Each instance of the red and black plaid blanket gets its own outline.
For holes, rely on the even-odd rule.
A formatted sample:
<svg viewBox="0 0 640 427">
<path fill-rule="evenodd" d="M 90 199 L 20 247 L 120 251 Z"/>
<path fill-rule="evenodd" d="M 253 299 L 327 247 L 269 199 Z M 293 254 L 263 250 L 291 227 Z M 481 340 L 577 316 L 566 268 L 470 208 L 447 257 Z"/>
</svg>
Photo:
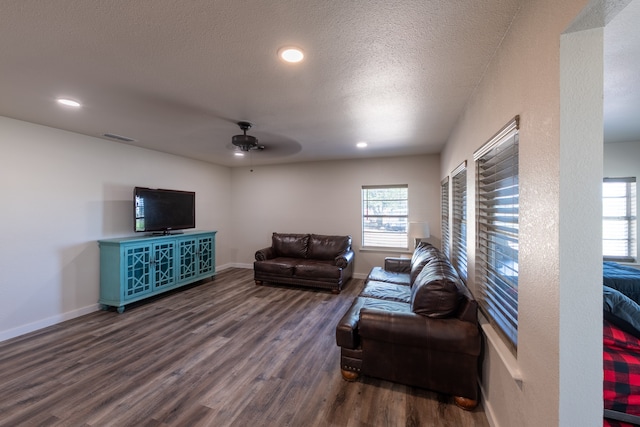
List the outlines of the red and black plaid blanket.
<svg viewBox="0 0 640 427">
<path fill-rule="evenodd" d="M 603 331 L 603 348 L 604 382 L 603 386 L 604 396 L 604 408 L 632 415 L 640 415 L 640 339 L 618 328 L 605 320 Z M 620 427 L 635 426 L 628 423 L 604 418 L 604 426 Z"/>
</svg>

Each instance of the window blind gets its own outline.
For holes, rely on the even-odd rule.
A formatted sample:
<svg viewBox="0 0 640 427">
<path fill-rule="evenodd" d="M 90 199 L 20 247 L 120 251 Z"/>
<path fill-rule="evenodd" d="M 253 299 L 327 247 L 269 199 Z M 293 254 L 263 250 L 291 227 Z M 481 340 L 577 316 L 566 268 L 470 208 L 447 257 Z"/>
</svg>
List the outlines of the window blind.
<svg viewBox="0 0 640 427">
<path fill-rule="evenodd" d="M 518 310 L 519 192 L 518 140 L 518 127 L 519 119 L 517 116 L 504 128 L 473 155 L 476 166 L 476 234 L 476 280 L 479 290 L 479 306 L 489 319 L 504 335 L 513 348 L 517 348 Z"/>
<path fill-rule="evenodd" d="M 451 262 L 458 272 L 462 279 L 466 282 L 467 278 L 467 252 L 466 248 L 467 216 L 466 208 L 467 204 L 467 186 L 466 161 L 452 172 L 452 235 Z"/>
<path fill-rule="evenodd" d="M 637 234 L 636 221 L 636 177 L 627 177 L 625 178 L 603 178 L 603 255 L 605 260 L 628 262 L 635 262 L 637 245 L 636 238 Z"/>
<path fill-rule="evenodd" d="M 445 255 L 450 259 L 450 243 L 449 214 L 449 178 L 447 177 L 441 183 L 441 223 L 442 245 L 442 250 Z"/>
<path fill-rule="evenodd" d="M 408 248 L 408 185 L 399 185 L 362 186 L 362 247 Z"/>
</svg>

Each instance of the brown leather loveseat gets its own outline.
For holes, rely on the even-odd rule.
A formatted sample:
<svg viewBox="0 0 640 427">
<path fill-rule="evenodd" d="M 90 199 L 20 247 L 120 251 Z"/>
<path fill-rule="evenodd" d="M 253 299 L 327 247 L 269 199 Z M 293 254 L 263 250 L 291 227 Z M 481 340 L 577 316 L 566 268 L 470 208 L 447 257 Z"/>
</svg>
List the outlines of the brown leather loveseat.
<svg viewBox="0 0 640 427">
<path fill-rule="evenodd" d="M 338 293 L 353 275 L 353 267 L 354 253 L 351 246 L 351 236 L 334 236 L 310 234 L 295 234 L 273 233 L 271 246 L 257 251 L 255 255 L 254 270 L 254 277 L 256 284 L 260 285 L 264 282 L 329 289 L 334 293 Z"/>
<path fill-rule="evenodd" d="M 385 268 L 374 267 L 367 278 L 363 291 L 355 299 L 337 326 L 336 331 L 336 340 L 341 349 L 341 370 L 344 380 L 355 380 L 360 374 L 432 390 L 441 393 L 455 396 L 455 403 L 465 409 L 474 409 L 478 400 L 478 366 L 481 348 L 481 338 L 477 317 L 477 303 L 448 260 L 439 250 L 427 243 L 421 243 L 415 250 L 411 259 L 389 258 L 385 259 Z"/>
</svg>

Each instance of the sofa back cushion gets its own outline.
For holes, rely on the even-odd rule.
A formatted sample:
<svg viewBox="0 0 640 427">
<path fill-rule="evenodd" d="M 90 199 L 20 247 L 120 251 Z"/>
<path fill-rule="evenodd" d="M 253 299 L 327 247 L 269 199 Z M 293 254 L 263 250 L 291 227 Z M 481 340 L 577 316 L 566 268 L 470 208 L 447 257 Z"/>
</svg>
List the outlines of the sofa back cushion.
<svg viewBox="0 0 640 427">
<path fill-rule="evenodd" d="M 456 314 L 463 296 L 458 289 L 459 281 L 459 277 L 447 259 L 443 256 L 430 260 L 418 275 L 411 289 L 411 308 L 414 313 L 435 318 L 442 318 L 451 317 Z"/>
<path fill-rule="evenodd" d="M 339 255 L 351 248 L 351 236 L 334 236 L 310 234 L 309 245 L 308 258 L 320 260 L 333 260 Z"/>
<path fill-rule="evenodd" d="M 428 243 L 424 242 L 420 242 L 418 246 L 414 250 L 411 261 L 410 284 L 412 286 L 425 265 L 429 263 L 433 259 L 438 257 L 439 251 L 435 247 Z"/>
<path fill-rule="evenodd" d="M 277 257 L 306 258 L 307 256 L 309 241 L 309 234 L 295 234 L 273 233 L 272 238 L 272 246 L 274 249 Z"/>
</svg>

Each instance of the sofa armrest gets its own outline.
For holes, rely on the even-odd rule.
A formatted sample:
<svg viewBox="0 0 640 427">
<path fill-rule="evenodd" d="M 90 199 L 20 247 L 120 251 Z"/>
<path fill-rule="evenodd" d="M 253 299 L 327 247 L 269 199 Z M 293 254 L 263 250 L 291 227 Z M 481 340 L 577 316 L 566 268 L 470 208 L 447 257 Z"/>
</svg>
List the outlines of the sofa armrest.
<svg viewBox="0 0 640 427">
<path fill-rule="evenodd" d="M 407 258 L 391 257 L 386 257 L 384 261 L 384 269 L 391 272 L 404 273 L 411 273 L 411 259 Z"/>
<path fill-rule="evenodd" d="M 267 247 L 256 251 L 255 256 L 256 261 L 262 261 L 270 259 L 275 258 L 275 251 L 273 247 Z"/>
<path fill-rule="evenodd" d="M 413 347 L 419 347 L 448 352 L 462 353 L 479 356 L 481 348 L 481 336 L 478 326 L 471 323 L 454 318 L 439 319 L 426 317 L 410 312 L 397 312 L 363 307 L 360 311 L 360 318 L 358 324 L 358 332 L 362 340 L 372 340 Z"/>
<path fill-rule="evenodd" d="M 345 268 L 353 261 L 354 257 L 354 251 L 350 249 L 348 250 L 347 250 L 335 257 L 334 262 L 335 260 L 335 265 L 341 268 Z"/>
</svg>

